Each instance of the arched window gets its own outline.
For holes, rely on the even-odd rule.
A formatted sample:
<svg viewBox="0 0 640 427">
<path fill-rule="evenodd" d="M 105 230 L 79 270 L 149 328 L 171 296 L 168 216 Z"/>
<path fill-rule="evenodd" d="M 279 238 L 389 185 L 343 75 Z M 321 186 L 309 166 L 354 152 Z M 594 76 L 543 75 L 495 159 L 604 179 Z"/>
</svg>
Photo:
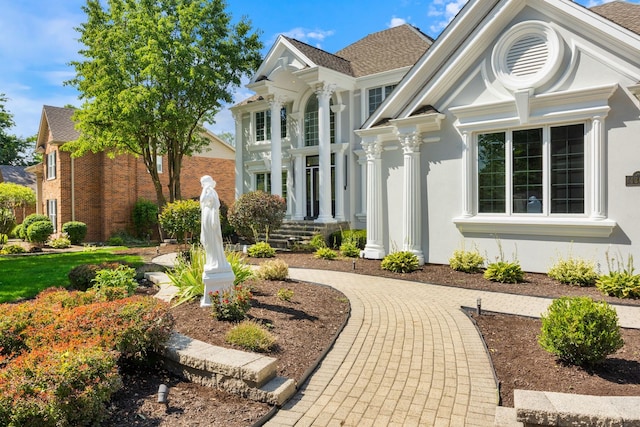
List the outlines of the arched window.
<svg viewBox="0 0 640 427">
<path fill-rule="evenodd" d="M 307 102 L 304 115 L 304 134 L 305 146 L 314 146 L 319 145 L 319 131 L 318 110 L 319 106 L 317 97 L 313 94 Z M 335 114 L 330 108 L 330 142 L 335 143 Z M 333 105 L 333 100 L 330 100 L 330 106 Z"/>
</svg>

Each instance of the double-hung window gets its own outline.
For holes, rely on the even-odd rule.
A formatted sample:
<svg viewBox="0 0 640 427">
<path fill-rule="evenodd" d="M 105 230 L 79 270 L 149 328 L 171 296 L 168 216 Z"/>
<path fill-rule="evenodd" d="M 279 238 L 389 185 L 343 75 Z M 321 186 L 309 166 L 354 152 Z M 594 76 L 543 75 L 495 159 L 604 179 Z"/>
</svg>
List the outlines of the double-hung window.
<svg viewBox="0 0 640 427">
<path fill-rule="evenodd" d="M 256 180 L 255 190 L 258 191 L 258 190 L 263 191 L 267 193 L 271 193 L 271 173 L 267 172 L 255 173 L 255 182 Z M 282 175 L 282 196 L 286 201 L 287 195 L 287 172 L 283 170 Z"/>
<path fill-rule="evenodd" d="M 271 140 L 271 110 L 263 110 L 255 113 L 256 141 L 262 142 Z M 280 121 L 281 129 L 280 133 L 282 139 L 287 137 L 287 114 L 286 109 L 284 106 L 280 111 Z"/>
<path fill-rule="evenodd" d="M 47 155 L 47 179 L 51 180 L 56 178 L 56 151 L 53 151 L 48 154 Z"/>
<path fill-rule="evenodd" d="M 479 214 L 533 215 L 576 214 L 585 214 L 585 125 L 581 123 L 568 125 L 543 127 L 477 134 L 477 205 Z"/>
<path fill-rule="evenodd" d="M 383 87 L 372 88 L 368 90 L 368 110 L 370 116 L 376 109 L 393 90 L 397 86 L 395 85 L 381 86 Z"/>
<path fill-rule="evenodd" d="M 48 200 L 47 201 L 47 215 L 51 221 L 53 225 L 54 231 L 54 233 L 57 232 L 57 199 L 50 199 Z"/>
</svg>

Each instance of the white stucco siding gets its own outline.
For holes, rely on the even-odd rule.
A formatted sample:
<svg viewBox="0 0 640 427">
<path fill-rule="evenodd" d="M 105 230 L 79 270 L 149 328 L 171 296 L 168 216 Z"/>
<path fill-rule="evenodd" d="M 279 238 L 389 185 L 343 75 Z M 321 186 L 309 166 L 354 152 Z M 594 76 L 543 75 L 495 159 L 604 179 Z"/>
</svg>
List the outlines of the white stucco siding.
<svg viewBox="0 0 640 427">
<path fill-rule="evenodd" d="M 397 251 L 402 250 L 403 246 L 402 224 L 403 212 L 403 157 L 402 150 L 396 145 L 392 145 L 393 149 L 384 151 L 382 159 L 382 184 L 385 191 L 383 195 L 383 217 L 390 221 L 384 225 L 384 233 L 387 237 L 384 243 L 385 247 L 389 248 L 388 252 Z"/>
</svg>

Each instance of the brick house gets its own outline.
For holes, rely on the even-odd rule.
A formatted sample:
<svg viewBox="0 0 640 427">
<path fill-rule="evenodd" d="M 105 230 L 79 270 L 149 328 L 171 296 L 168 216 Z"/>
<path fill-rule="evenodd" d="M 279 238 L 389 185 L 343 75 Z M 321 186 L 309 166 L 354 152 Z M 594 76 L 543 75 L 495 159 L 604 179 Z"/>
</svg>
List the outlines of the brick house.
<svg viewBox="0 0 640 427">
<path fill-rule="evenodd" d="M 152 181 L 142 160 L 130 155 L 120 155 L 112 159 L 103 153 L 90 153 L 75 159 L 68 152 L 59 150 L 64 143 L 75 140 L 80 136 L 72 121 L 73 109 L 48 106 L 44 105 L 36 143 L 38 152 L 43 153 L 43 162 L 30 168 L 37 177 L 37 212 L 48 215 L 52 220 L 56 233 L 60 232 L 63 224 L 69 221 L 80 221 L 87 224 L 88 232 L 85 240 L 89 242 L 106 241 L 115 233 L 122 231 L 132 232 L 132 210 L 136 201 L 141 198 L 157 201 Z M 221 200 L 229 206 L 234 200 L 235 166 L 235 149 L 208 131 L 206 136 L 211 142 L 207 151 L 184 159 L 181 177 L 182 198 L 198 197 L 201 189 L 199 180 L 202 175 L 211 175 L 217 182 L 217 189 Z M 168 185 L 168 175 L 161 170 L 166 158 L 159 165 L 163 188 Z"/>
</svg>

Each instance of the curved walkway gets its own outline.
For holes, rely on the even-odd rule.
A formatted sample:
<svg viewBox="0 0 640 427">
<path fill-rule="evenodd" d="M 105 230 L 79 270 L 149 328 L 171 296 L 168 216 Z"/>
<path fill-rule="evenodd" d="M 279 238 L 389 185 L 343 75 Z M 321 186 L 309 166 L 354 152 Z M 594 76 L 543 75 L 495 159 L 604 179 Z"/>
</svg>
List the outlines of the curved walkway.
<svg viewBox="0 0 640 427">
<path fill-rule="evenodd" d="M 461 310 L 461 306 L 475 307 L 479 297 L 484 310 L 540 317 L 552 299 L 480 291 L 331 271 L 290 268 L 290 276 L 294 279 L 329 285 L 343 292 L 351 302 L 351 317 L 331 350 L 307 382 L 298 392 L 266 425 L 277 426 L 493 426 L 498 398 L 498 392 L 489 359 L 475 326 Z M 616 306 L 622 327 L 640 328 L 640 307 Z"/>
</svg>

